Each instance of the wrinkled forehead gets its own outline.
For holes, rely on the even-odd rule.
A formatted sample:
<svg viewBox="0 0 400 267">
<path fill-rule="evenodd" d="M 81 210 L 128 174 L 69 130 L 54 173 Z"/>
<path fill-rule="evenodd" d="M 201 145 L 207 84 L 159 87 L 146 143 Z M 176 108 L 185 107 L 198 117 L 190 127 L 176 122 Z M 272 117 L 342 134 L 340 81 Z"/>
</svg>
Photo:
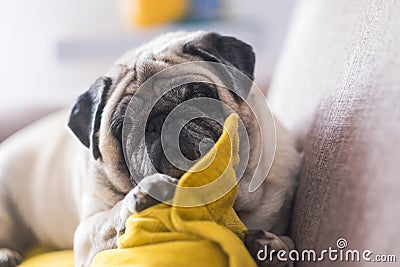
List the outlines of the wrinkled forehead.
<svg viewBox="0 0 400 267">
<path fill-rule="evenodd" d="M 176 32 L 163 35 L 144 45 L 133 49 L 129 51 L 114 63 L 105 76 L 112 78 L 112 84 L 104 114 L 104 119 L 109 122 L 112 120 L 112 116 L 120 106 L 127 105 L 132 97 L 140 86 L 151 77 L 156 74 L 172 65 L 188 62 L 193 60 L 193 56 L 183 53 L 182 49 L 185 44 L 205 34 L 204 32 L 196 32 L 192 33 L 182 32 Z"/>
<path fill-rule="evenodd" d="M 114 87 L 121 83 L 120 87 L 126 85 L 125 88 L 129 93 L 133 93 L 133 89 L 140 85 L 153 75 L 170 66 L 193 61 L 194 56 L 183 52 L 184 45 L 189 42 L 200 37 L 206 33 L 201 31 L 192 33 L 184 32 L 175 32 L 166 34 L 158 37 L 150 42 L 138 47 L 131 49 L 116 61 L 107 72 L 105 76 L 109 77 L 112 79 Z"/>
<path fill-rule="evenodd" d="M 156 38 L 150 42 L 143 45 L 135 48 L 129 51 L 116 61 L 114 65 L 123 65 L 129 68 L 133 68 L 135 64 L 139 61 L 144 63 L 148 60 L 158 60 L 165 59 L 169 57 L 180 56 L 182 48 L 185 44 L 205 34 L 206 33 L 201 31 L 192 33 L 184 32 L 176 32 L 165 34 Z"/>
</svg>

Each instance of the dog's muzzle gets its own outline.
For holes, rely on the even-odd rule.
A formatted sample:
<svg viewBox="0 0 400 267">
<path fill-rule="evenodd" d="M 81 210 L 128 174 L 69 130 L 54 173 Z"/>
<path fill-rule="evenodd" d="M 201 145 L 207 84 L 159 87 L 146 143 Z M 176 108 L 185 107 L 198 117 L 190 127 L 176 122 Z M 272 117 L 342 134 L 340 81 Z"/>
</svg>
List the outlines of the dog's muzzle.
<svg viewBox="0 0 400 267">
<path fill-rule="evenodd" d="M 163 139 L 165 140 L 163 145 L 161 139 L 162 127 L 168 127 L 169 125 L 164 124 L 167 115 L 158 115 L 149 119 L 146 129 L 145 140 L 148 154 L 152 164 L 159 173 L 163 173 L 175 178 L 179 178 L 187 170 L 174 166 L 174 162 L 178 161 L 182 156 L 191 161 L 196 161 L 210 149 L 222 133 L 222 125 L 214 119 L 208 118 L 196 118 L 188 122 L 184 125 L 179 133 L 178 147 L 171 145 L 177 142 L 167 141 L 172 138 L 176 138 L 176 136 L 168 136 L 168 131 L 163 130 Z M 185 166 L 188 168 L 192 166 Z"/>
</svg>

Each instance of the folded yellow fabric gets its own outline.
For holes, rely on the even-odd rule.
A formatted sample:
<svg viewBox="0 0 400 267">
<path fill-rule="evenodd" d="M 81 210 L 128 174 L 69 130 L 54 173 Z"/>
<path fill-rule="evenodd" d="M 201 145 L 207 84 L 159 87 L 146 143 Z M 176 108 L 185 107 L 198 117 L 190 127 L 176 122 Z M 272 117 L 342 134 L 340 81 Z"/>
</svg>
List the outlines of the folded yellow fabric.
<svg viewBox="0 0 400 267">
<path fill-rule="evenodd" d="M 225 266 L 236 267 L 257 266 L 253 260 L 242 242 L 246 229 L 232 208 L 237 192 L 235 169 L 239 161 L 239 140 L 237 131 L 238 123 L 237 115 L 233 114 L 226 119 L 223 133 L 213 148 L 180 179 L 172 202 L 179 205 L 170 205 L 163 203 L 147 209 L 129 217 L 126 223 L 126 232 L 118 239 L 118 249 L 104 251 L 97 254 L 92 262 L 91 267 L 121 267 L 125 266 L 142 267 L 173 267 L 203 267 L 216 267 Z M 27 265 L 29 259 L 22 267 L 37 266 L 52 266 L 43 264 Z"/>
</svg>

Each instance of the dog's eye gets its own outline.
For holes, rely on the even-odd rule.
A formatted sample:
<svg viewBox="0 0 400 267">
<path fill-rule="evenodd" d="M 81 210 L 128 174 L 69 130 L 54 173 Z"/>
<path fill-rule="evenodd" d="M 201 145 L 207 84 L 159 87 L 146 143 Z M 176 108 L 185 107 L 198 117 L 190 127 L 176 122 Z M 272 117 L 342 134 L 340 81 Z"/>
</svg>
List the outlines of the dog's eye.
<svg viewBox="0 0 400 267">
<path fill-rule="evenodd" d="M 209 97 L 207 96 L 209 95 L 205 92 L 200 91 L 193 93 L 192 98 Z"/>
</svg>

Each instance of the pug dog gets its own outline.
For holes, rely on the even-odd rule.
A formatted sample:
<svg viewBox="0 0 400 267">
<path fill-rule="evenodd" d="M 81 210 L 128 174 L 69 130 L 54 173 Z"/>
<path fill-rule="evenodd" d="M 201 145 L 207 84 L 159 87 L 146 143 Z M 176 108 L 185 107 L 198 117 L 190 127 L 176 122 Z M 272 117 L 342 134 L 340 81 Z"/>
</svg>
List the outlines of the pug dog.
<svg viewBox="0 0 400 267">
<path fill-rule="evenodd" d="M 202 83 L 191 83 L 176 88 L 165 94 L 155 106 L 146 122 L 147 151 L 151 162 L 159 174 L 147 172 L 149 162 L 143 161 L 143 147 L 134 148 L 133 154 L 138 164 L 132 167 L 137 175 L 141 175 L 139 186 L 131 173 L 123 154 L 122 129 L 129 102 L 140 86 L 159 71 L 178 64 L 197 61 L 217 62 L 233 67 L 253 80 L 255 56 L 251 46 L 233 37 L 221 35 L 215 32 L 171 32 L 129 52 L 115 63 L 111 69 L 78 98 L 71 111 L 65 110 L 49 116 L 21 130 L 0 145 L 0 267 L 17 266 L 22 260 L 20 253 L 32 246 L 39 244 L 57 249 L 74 249 L 75 267 L 87 267 L 98 252 L 117 247 L 117 239 L 124 231 L 124 223 L 128 216 L 155 204 L 159 201 L 151 197 L 151 192 L 156 192 L 166 200 L 172 198 L 173 193 L 166 184 L 176 183 L 184 171 L 170 164 L 166 158 L 160 144 L 161 125 L 170 111 L 185 100 L 198 97 L 212 98 L 222 102 L 239 115 L 249 136 L 250 150 L 249 162 L 238 185 L 238 193 L 234 208 L 241 219 L 249 229 L 244 240 L 246 247 L 260 266 L 291 266 L 290 262 L 280 262 L 275 259 L 259 260 L 257 255 L 262 248 L 291 250 L 293 242 L 283 234 L 287 230 L 292 199 L 296 188 L 296 178 L 301 159 L 290 134 L 276 121 L 276 149 L 274 161 L 268 175 L 260 187 L 253 192 L 249 192 L 249 182 L 259 159 L 252 153 L 260 144 L 262 138 L 251 111 L 259 106 L 261 100 L 253 95 L 250 86 L 241 87 L 241 94 L 247 98 L 247 102 L 222 86 Z M 182 152 L 188 159 L 196 159 L 200 155 L 199 144 L 205 137 L 216 141 L 222 132 L 222 125 L 211 119 L 199 118 L 188 123 L 182 128 L 180 142 Z"/>
</svg>

